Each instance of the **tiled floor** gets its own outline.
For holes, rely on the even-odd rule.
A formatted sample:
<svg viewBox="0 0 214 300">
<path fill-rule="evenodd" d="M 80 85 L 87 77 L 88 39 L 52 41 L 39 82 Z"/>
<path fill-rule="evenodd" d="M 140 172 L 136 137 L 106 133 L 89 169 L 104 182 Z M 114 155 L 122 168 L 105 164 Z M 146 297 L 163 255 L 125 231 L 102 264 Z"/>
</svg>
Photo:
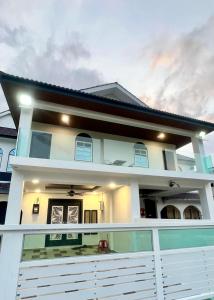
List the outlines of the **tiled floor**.
<svg viewBox="0 0 214 300">
<path fill-rule="evenodd" d="M 24 249 L 23 252 L 22 257 L 22 261 L 36 260 L 41 259 L 48 259 L 65 257 L 78 256 L 95 255 L 99 254 L 116 253 L 113 251 L 101 252 L 99 251 L 97 246 L 85 246 L 73 247 L 63 246 L 61 247 L 48 247 L 40 249 Z"/>
</svg>

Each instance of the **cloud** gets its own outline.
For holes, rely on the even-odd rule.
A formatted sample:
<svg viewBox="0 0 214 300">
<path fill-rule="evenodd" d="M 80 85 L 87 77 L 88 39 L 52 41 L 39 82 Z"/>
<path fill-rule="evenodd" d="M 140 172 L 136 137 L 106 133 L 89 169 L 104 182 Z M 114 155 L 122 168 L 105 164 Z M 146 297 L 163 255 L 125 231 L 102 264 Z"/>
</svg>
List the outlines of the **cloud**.
<svg viewBox="0 0 214 300">
<path fill-rule="evenodd" d="M 81 39 L 78 32 L 69 32 L 60 40 L 57 39 L 55 34 L 50 34 L 49 38 L 42 38 L 38 44 L 37 36 L 30 30 L 22 26 L 18 26 L 14 28 L 12 26 L 3 24 L 0 19 L 0 51 L 2 55 L 0 57 L 0 69 L 6 72 L 25 77 L 73 88 L 78 89 L 101 83 L 103 81 L 102 76 L 98 71 L 88 66 L 91 58 L 92 54 Z"/>
<path fill-rule="evenodd" d="M 144 48 L 142 57 L 147 60 L 148 66 L 148 71 L 144 79 L 144 90 L 142 93 L 142 99 L 146 100 L 147 104 L 160 109 L 207 120 L 214 121 L 214 39 L 211 38 L 214 36 L 214 17 L 211 17 L 204 25 L 193 30 L 176 38 L 169 35 L 159 36 L 159 38 L 151 42 Z"/>
</svg>

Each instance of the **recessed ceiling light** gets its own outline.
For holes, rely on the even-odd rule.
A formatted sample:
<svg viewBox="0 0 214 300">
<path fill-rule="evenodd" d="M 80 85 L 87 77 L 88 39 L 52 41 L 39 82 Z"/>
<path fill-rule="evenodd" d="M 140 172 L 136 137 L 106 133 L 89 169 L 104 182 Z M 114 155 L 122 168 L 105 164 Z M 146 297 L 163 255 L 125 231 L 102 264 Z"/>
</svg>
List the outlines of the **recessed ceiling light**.
<svg viewBox="0 0 214 300">
<path fill-rule="evenodd" d="M 199 137 L 204 138 L 206 134 L 206 132 L 204 131 L 200 131 L 199 136 Z"/>
<path fill-rule="evenodd" d="M 165 133 L 162 132 L 158 134 L 157 138 L 160 139 L 164 139 L 166 137 Z"/>
<path fill-rule="evenodd" d="M 111 189 L 114 189 L 116 186 L 117 185 L 113 182 L 112 181 L 109 185 L 110 190 Z"/>
<path fill-rule="evenodd" d="M 28 94 L 20 94 L 18 97 L 19 103 L 23 106 L 31 106 L 33 101 L 32 102 L 32 97 Z"/>
<path fill-rule="evenodd" d="M 33 179 L 32 182 L 34 184 L 38 184 L 39 183 L 39 179 Z"/>
<path fill-rule="evenodd" d="M 61 121 L 66 124 L 68 125 L 70 121 L 70 117 L 67 115 L 63 114 L 61 117 Z"/>
</svg>

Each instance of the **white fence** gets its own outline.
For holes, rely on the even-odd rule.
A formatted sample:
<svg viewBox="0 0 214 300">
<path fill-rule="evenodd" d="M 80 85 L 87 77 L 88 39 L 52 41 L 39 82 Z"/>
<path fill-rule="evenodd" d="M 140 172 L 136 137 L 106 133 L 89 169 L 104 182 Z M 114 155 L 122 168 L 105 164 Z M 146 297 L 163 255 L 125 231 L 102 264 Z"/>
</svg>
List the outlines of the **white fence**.
<svg viewBox="0 0 214 300">
<path fill-rule="evenodd" d="M 160 250 L 159 235 L 159 228 L 172 229 L 166 221 L 164 226 L 156 225 L 151 228 L 147 225 L 129 225 L 125 224 L 111 225 L 107 224 L 91 225 L 47 225 L 35 226 L 31 225 L 9 226 L 1 226 L 0 233 L 3 237 L 0 258 L 0 270 L 1 300 L 22 300 L 26 299 L 39 300 L 68 300 L 72 299 L 79 300 L 164 300 L 185 299 L 192 300 L 209 299 L 214 296 L 214 246 L 199 247 L 184 249 Z M 46 234 L 58 232 L 64 233 L 73 232 L 93 232 L 143 230 L 152 230 L 153 251 L 126 253 L 60 258 L 29 261 L 21 261 L 23 237 L 26 234 Z M 195 221 L 188 223 L 195 228 L 214 228 L 214 224 L 210 222 Z M 190 228 L 187 222 L 179 222 L 172 228 Z"/>
</svg>

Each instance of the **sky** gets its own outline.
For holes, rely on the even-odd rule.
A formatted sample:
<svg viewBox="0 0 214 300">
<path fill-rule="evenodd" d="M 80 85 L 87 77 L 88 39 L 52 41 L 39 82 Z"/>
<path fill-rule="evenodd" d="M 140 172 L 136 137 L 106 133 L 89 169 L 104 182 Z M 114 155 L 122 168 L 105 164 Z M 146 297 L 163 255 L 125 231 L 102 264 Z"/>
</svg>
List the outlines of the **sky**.
<svg viewBox="0 0 214 300">
<path fill-rule="evenodd" d="M 35 1 L 23 0 L 0 0 L 0 70 L 16 75 L 60 85 L 76 89 L 84 88 L 99 84 L 117 81 L 151 107 L 214 122 L 214 0 L 84 0 L 39 0 Z M 213 143 L 214 139 L 211 134 L 205 142 L 209 151 L 214 151 Z M 0 93 L 0 112 L 6 108 L 3 95 Z"/>
</svg>

